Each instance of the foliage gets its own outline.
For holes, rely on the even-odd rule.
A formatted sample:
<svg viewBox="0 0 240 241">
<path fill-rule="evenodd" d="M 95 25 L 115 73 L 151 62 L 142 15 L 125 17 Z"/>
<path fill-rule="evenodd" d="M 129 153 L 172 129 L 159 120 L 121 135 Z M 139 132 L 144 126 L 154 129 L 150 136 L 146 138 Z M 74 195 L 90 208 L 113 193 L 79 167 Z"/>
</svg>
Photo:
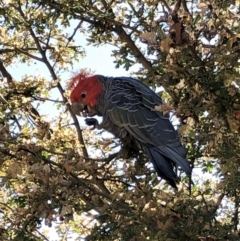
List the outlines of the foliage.
<svg viewBox="0 0 240 241">
<path fill-rule="evenodd" d="M 164 0 L 158 1 L 150 0 L 134 1 L 84 0 L 80 1 L 68 0 L 1 0 L 0 5 L 1 19 L 0 23 L 1 53 L 0 70 L 1 74 L 0 93 L 0 163 L 1 167 L 0 224 L 0 240 L 50 240 L 40 227 L 44 223 L 49 226 L 55 224 L 58 233 L 62 240 L 70 240 L 69 236 L 74 233 L 81 240 L 136 240 L 194 240 L 238 240 L 240 189 L 240 140 L 239 136 L 240 128 L 239 59 L 240 43 L 239 8 L 234 1 L 215 1 L 189 2 L 185 0 L 171 1 Z M 123 66 L 129 70 L 136 62 L 142 66 L 135 75 L 152 86 L 162 86 L 166 89 L 163 94 L 169 105 L 173 106 L 181 124 L 179 131 L 182 141 L 188 149 L 188 157 L 194 167 L 193 173 L 207 173 L 206 178 L 195 177 L 191 195 L 188 191 L 188 182 L 183 175 L 177 192 L 158 179 L 155 173 L 147 166 L 145 158 L 137 161 L 126 156 L 120 149 L 120 142 L 109 136 L 104 138 L 100 132 L 87 129 L 82 130 L 76 117 L 72 112 L 67 98 L 69 93 L 62 87 L 64 72 L 70 72 L 71 67 L 85 54 L 82 47 L 77 44 L 76 34 L 79 30 L 84 33 L 90 45 L 113 45 L 117 48 L 113 51 L 116 67 Z M 15 67 L 24 63 L 30 69 L 33 64 L 38 63 L 44 65 L 49 77 L 38 74 L 13 78 Z M 56 115 L 51 121 L 41 113 L 41 106 L 45 103 L 53 103 L 56 108 Z M 59 93 L 59 99 L 51 99 L 51 91 L 57 89 Z"/>
</svg>

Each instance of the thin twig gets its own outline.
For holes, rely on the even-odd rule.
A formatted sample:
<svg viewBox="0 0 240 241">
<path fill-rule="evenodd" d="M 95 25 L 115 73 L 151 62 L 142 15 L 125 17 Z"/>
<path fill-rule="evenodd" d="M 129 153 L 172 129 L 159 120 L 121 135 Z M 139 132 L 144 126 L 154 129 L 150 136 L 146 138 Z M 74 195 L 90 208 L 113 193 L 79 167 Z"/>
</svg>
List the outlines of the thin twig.
<svg viewBox="0 0 240 241">
<path fill-rule="evenodd" d="M 91 186 L 86 183 L 87 180 L 86 180 L 79 178 L 76 174 L 72 172 L 68 172 L 69 175 L 75 179 L 77 183 L 78 183 L 84 187 L 88 189 L 94 193 L 104 197 L 108 199 L 109 200 L 111 200 L 111 198 L 110 194 L 107 193 L 99 190 Z M 65 169 L 63 165 L 59 163 L 57 163 L 43 156 L 41 156 L 41 159 L 46 163 L 50 164 L 59 168 L 60 169 L 65 171 Z M 36 157 L 38 155 L 29 149 L 23 146 L 21 147 L 19 147 L 18 151 L 22 151 L 21 150 L 29 153 Z"/>
<path fill-rule="evenodd" d="M 43 59 L 33 55 L 28 52 L 24 51 L 23 49 L 15 48 L 17 51 L 31 58 L 41 62 L 43 61 Z"/>
<path fill-rule="evenodd" d="M 38 231 L 40 230 L 35 229 L 35 233 L 36 232 L 43 238 L 47 241 L 50 241 L 45 235 L 40 232 Z M 37 236 L 37 238 L 38 238 L 38 237 Z"/>
<path fill-rule="evenodd" d="M 97 178 L 97 180 L 108 181 L 114 182 L 118 182 L 123 184 L 129 187 L 136 187 L 136 185 L 132 185 L 123 181 L 119 179 L 107 178 Z"/>
<path fill-rule="evenodd" d="M 68 42 L 66 43 L 65 48 L 67 48 L 69 44 L 72 40 L 76 34 L 77 32 L 77 31 L 81 25 L 82 24 L 82 20 L 78 23 L 77 27 L 75 27 L 73 32 L 71 36 L 68 38 Z M 53 69 L 55 67 L 57 63 L 59 58 L 60 58 L 61 54 L 62 53 L 59 53 L 55 60 L 55 62 L 52 67 Z"/>
<path fill-rule="evenodd" d="M 64 103 L 66 102 L 57 100 L 52 99 L 39 97 L 37 96 L 36 96 L 31 97 L 35 100 L 44 101 L 48 101 L 56 103 L 66 104 Z"/>
<path fill-rule="evenodd" d="M 167 9 L 170 14 L 171 14 L 172 10 L 169 6 L 165 0 L 161 0 L 161 1 L 163 4 Z"/>
</svg>

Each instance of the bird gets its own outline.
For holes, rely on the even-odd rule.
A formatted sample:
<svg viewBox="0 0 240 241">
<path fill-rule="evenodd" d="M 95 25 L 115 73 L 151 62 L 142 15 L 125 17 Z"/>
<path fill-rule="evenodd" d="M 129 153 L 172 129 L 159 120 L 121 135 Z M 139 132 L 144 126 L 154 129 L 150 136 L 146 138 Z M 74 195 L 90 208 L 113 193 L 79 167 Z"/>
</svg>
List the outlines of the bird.
<svg viewBox="0 0 240 241">
<path fill-rule="evenodd" d="M 163 105 L 163 101 L 155 92 L 142 82 L 135 78 L 129 77 L 111 77 L 100 75 L 92 75 L 83 71 L 74 76 L 69 83 L 71 108 L 74 114 L 78 115 L 82 115 L 86 117 L 86 124 L 92 125 L 96 128 L 108 131 L 121 140 L 129 136 L 145 154 L 152 163 L 155 170 L 159 177 L 167 181 L 172 187 L 176 188 L 179 181 L 176 171 L 179 167 L 185 172 L 187 176 L 191 177 L 192 168 L 189 162 L 186 158 L 187 151 L 180 142 L 178 135 L 171 122 L 169 113 L 165 113 L 159 110 L 155 107 Z M 101 116 L 102 120 L 100 125 L 96 118 L 91 118 L 96 115 Z"/>
</svg>

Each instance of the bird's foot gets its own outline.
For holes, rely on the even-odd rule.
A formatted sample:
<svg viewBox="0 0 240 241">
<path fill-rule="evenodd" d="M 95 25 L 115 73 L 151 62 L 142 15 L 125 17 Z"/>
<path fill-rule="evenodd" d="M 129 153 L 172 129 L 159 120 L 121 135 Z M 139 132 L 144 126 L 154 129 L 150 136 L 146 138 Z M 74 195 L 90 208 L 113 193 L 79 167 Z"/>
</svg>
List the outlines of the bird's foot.
<svg viewBox="0 0 240 241">
<path fill-rule="evenodd" d="M 97 119 L 93 118 L 89 118 L 85 119 L 85 121 L 86 125 L 90 126 L 94 126 L 90 129 L 92 130 L 96 128 L 98 128 L 99 124 Z"/>
</svg>

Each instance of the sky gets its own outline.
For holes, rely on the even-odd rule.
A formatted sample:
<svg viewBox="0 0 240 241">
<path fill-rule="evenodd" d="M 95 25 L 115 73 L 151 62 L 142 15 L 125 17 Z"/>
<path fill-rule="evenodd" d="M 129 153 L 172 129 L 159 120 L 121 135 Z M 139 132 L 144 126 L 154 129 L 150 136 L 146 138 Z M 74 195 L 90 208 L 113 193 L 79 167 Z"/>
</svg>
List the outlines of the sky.
<svg viewBox="0 0 240 241">
<path fill-rule="evenodd" d="M 78 32 L 75 39 L 75 44 L 83 46 L 86 52 L 86 56 L 80 60 L 74 65 L 72 70 L 63 74 L 62 79 L 68 79 L 73 75 L 71 74 L 81 69 L 86 68 L 96 72 L 96 74 L 100 74 L 110 76 L 128 76 L 133 70 L 137 70 L 137 66 L 132 68 L 128 71 L 127 71 L 121 67 L 116 70 L 114 62 L 115 58 L 111 56 L 114 47 L 109 45 L 101 46 L 96 47 L 87 45 L 86 36 L 83 35 L 83 33 Z M 45 66 L 45 65 L 39 62 L 34 63 L 30 66 L 27 64 L 20 64 L 18 63 L 11 68 L 14 69 L 13 75 L 16 79 L 26 74 L 31 75 L 29 74 L 34 74 L 38 72 L 47 77 L 49 76 L 48 71 Z"/>
</svg>

